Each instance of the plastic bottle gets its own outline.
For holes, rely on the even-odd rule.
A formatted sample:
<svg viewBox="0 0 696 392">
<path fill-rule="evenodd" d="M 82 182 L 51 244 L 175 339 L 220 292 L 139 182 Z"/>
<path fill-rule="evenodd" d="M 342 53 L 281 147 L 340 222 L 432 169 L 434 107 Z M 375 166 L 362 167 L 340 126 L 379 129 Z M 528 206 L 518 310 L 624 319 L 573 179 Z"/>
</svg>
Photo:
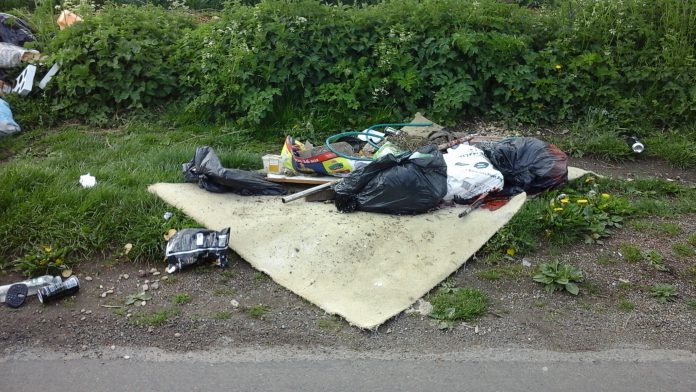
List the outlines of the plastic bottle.
<svg viewBox="0 0 696 392">
<path fill-rule="evenodd" d="M 21 283 L 27 285 L 28 289 L 28 296 L 35 295 L 40 288 L 53 284 L 62 282 L 62 279 L 58 276 L 54 276 L 47 275 L 32 279 L 21 282 L 0 286 L 0 302 L 5 302 L 5 297 L 8 290 L 13 284 Z"/>
</svg>

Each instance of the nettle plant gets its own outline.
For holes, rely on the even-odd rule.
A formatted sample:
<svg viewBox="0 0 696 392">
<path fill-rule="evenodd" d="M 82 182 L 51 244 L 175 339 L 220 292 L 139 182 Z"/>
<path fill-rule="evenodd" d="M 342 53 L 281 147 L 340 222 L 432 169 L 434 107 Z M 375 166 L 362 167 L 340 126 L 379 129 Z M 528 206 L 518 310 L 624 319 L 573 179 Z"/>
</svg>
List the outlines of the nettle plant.
<svg viewBox="0 0 696 392">
<path fill-rule="evenodd" d="M 175 44 L 186 29 L 194 27 L 194 18 L 190 15 L 151 6 L 118 6 L 110 5 L 81 22 L 59 32 L 50 44 L 52 60 L 61 64 L 61 69 L 54 79 L 52 92 L 54 108 L 66 114 L 102 123 L 115 113 L 163 104 L 176 98 L 179 92 L 178 73 L 179 64 L 173 61 Z"/>
</svg>

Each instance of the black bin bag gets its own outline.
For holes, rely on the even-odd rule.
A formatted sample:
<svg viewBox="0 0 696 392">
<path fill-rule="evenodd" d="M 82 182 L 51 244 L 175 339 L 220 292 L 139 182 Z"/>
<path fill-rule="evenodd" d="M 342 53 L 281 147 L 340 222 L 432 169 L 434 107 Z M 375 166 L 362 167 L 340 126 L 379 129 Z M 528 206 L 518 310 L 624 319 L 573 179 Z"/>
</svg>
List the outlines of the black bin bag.
<svg viewBox="0 0 696 392">
<path fill-rule="evenodd" d="M 197 148 L 193 159 L 189 162 L 182 165 L 185 179 L 189 182 L 198 182 L 199 186 L 211 192 L 220 193 L 231 192 L 246 196 L 255 195 L 265 195 L 269 196 L 282 195 L 286 194 L 287 190 L 275 183 L 265 180 L 263 176 L 257 173 L 242 170 L 223 168 L 219 159 L 212 148 L 207 146 Z"/>
<path fill-rule="evenodd" d="M 335 203 L 338 210 L 342 212 L 350 212 L 356 210 L 394 214 L 416 214 L 425 212 L 436 207 L 447 193 L 447 168 L 444 158 L 435 146 L 428 146 L 411 155 L 404 157 L 396 157 L 390 153 L 384 156 L 366 166 L 355 171 L 335 185 L 336 198 Z M 414 154 L 422 156 L 415 159 Z"/>
<path fill-rule="evenodd" d="M 498 195 L 509 196 L 524 192 L 535 194 L 560 185 L 568 181 L 567 155 L 556 146 L 535 138 L 527 137 L 517 137 L 478 146 L 483 149 L 486 156 L 490 161 L 504 176 L 504 188 Z"/>
<path fill-rule="evenodd" d="M 0 42 L 9 43 L 21 47 L 27 42 L 35 41 L 35 38 L 30 27 L 25 21 L 7 13 L 0 13 Z"/>
</svg>

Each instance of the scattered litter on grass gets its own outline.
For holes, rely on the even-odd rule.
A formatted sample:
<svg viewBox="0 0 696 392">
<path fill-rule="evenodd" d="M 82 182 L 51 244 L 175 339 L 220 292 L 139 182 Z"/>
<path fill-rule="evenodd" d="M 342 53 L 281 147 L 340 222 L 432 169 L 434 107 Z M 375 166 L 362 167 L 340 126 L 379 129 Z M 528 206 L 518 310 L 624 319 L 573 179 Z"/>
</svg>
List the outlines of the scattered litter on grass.
<svg viewBox="0 0 696 392">
<path fill-rule="evenodd" d="M 94 187 L 96 184 L 96 177 L 93 176 L 89 173 L 80 176 L 79 181 L 80 185 L 85 189 Z"/>
</svg>

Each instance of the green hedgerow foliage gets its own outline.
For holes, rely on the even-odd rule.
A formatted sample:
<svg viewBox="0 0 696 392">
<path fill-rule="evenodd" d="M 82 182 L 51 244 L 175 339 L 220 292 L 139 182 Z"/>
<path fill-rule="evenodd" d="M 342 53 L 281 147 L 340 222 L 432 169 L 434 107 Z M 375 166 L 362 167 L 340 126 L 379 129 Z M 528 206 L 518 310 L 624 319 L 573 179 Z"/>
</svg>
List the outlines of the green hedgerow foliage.
<svg viewBox="0 0 696 392">
<path fill-rule="evenodd" d="M 696 3 L 686 0 L 604 0 L 528 1 L 388 0 L 355 6 L 312 0 L 266 0 L 254 5 L 246 1 L 230 1 L 216 18 L 195 25 L 191 15 L 152 6 L 106 6 L 80 23 L 57 34 L 48 51 L 63 64 L 52 93 L 54 107 L 71 117 L 88 117 L 104 120 L 123 111 L 180 101 L 195 120 L 235 120 L 252 125 L 279 117 L 289 108 L 348 119 L 378 109 L 402 119 L 419 109 L 438 122 L 449 122 L 472 116 L 486 116 L 528 123 L 560 123 L 578 120 L 594 110 L 621 126 L 644 127 L 692 124 L 696 118 Z"/>
<path fill-rule="evenodd" d="M 220 117 L 240 117 L 252 123 L 258 123 L 280 106 L 291 102 L 310 106 L 316 110 L 360 113 L 374 106 L 389 107 L 404 115 L 420 108 L 430 108 L 430 114 L 437 118 L 452 119 L 464 113 L 480 113 L 489 109 L 510 89 L 524 90 L 526 70 L 520 68 L 525 56 L 543 33 L 529 11 L 514 5 L 488 1 L 470 3 L 452 0 L 424 1 L 407 0 L 363 7 L 329 6 L 310 0 L 294 2 L 266 1 L 255 7 L 232 6 L 226 9 L 220 19 L 189 33 L 181 42 L 180 61 L 190 65 L 182 76 L 182 82 L 192 93 L 188 111 Z"/>
<path fill-rule="evenodd" d="M 179 69 L 181 65 L 174 62 L 173 57 L 177 41 L 186 29 L 193 27 L 193 17 L 151 6 L 138 7 L 132 6 L 106 6 L 102 11 L 58 33 L 51 43 L 51 50 L 54 60 L 61 63 L 61 69 L 52 82 L 54 86 L 54 108 L 70 116 L 81 118 L 86 116 L 94 122 L 103 122 L 115 113 L 161 104 L 177 98 Z"/>
<path fill-rule="evenodd" d="M 188 111 L 220 118 L 240 118 L 256 124 L 287 103 L 300 104 L 320 111 L 359 112 L 375 106 L 389 107 L 398 115 L 424 109 L 433 118 L 445 121 L 469 115 L 489 114 L 524 121 L 560 122 L 575 119 L 597 106 L 625 124 L 674 124 L 696 115 L 696 62 L 694 56 L 696 6 L 682 0 L 628 0 L 621 2 L 578 0 L 564 1 L 560 7 L 538 11 L 495 1 L 464 2 L 455 0 L 391 1 L 366 7 L 328 6 L 310 0 L 297 2 L 265 1 L 255 7 L 229 6 L 220 19 L 191 32 L 182 40 L 179 59 L 189 65 L 181 80 L 192 92 Z"/>
</svg>

